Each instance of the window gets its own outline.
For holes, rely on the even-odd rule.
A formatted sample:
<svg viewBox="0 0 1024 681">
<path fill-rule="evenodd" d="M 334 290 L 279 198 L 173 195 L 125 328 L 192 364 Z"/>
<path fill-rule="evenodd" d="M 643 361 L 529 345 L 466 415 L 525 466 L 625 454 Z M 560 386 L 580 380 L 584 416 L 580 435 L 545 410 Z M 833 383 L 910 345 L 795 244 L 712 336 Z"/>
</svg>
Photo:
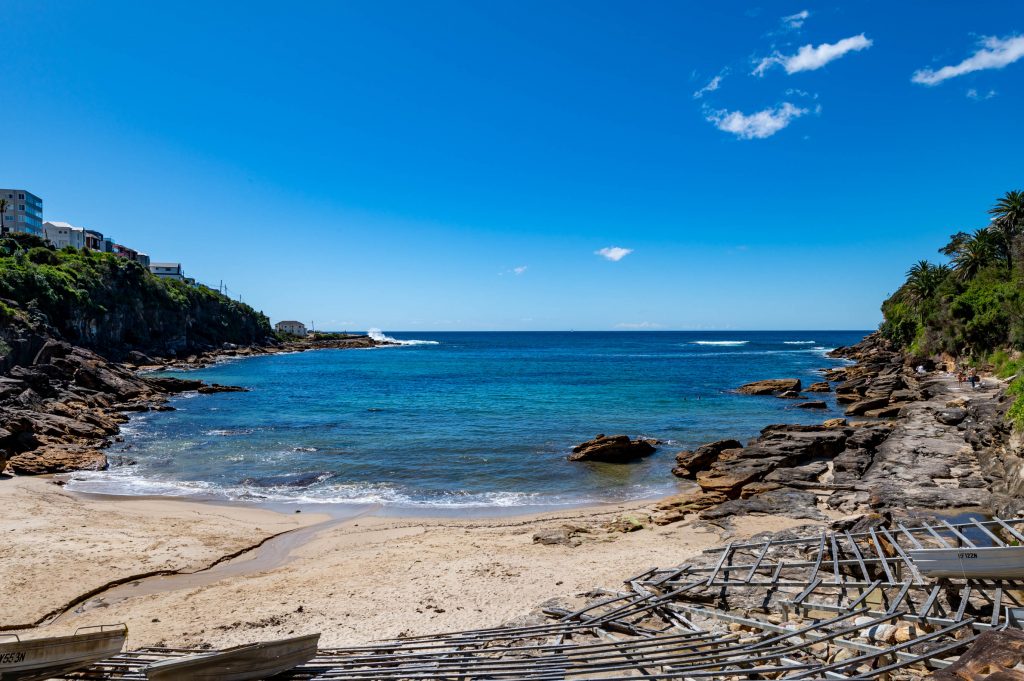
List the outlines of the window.
<svg viewBox="0 0 1024 681">
<path fill-rule="evenodd" d="M 25 194 L 23 193 L 19 193 L 18 198 L 20 200 L 25 200 Z M 23 208 L 22 209 L 23 211 Z"/>
<path fill-rule="evenodd" d="M 24 204 L 20 204 L 18 208 L 19 211 L 21 212 L 25 212 L 25 206 Z"/>
</svg>

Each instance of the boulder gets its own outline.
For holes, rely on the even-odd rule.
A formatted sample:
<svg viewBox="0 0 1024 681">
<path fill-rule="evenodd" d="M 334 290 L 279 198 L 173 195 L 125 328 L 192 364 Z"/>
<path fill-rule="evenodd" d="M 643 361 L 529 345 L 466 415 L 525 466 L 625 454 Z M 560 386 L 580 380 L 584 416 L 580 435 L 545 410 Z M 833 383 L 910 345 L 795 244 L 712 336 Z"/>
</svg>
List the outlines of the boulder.
<svg viewBox="0 0 1024 681">
<path fill-rule="evenodd" d="M 805 391 L 810 392 L 830 392 L 831 388 L 830 384 L 826 381 L 821 382 L 813 383 L 806 388 L 805 387 Z"/>
<path fill-rule="evenodd" d="M 742 448 L 742 444 L 736 440 L 721 440 L 705 444 L 692 451 L 681 451 L 676 456 L 677 465 L 672 471 L 675 476 L 693 479 L 697 471 L 705 469 L 717 460 L 722 452 L 728 449 L 735 449 Z"/>
<path fill-rule="evenodd" d="M 610 463 L 622 463 L 636 460 L 653 454 L 656 449 L 649 441 L 641 439 L 632 440 L 626 435 L 620 435 L 606 436 L 602 434 L 589 441 L 580 444 L 574 447 L 568 461 L 592 461 Z"/>
<path fill-rule="evenodd" d="M 782 399 L 801 399 L 804 397 L 797 391 L 788 390 L 780 393 L 775 396 Z"/>
<path fill-rule="evenodd" d="M 848 423 L 847 419 L 843 418 L 831 418 L 833 419 L 828 419 L 823 422 L 822 425 L 827 428 L 839 428 L 846 427 Z"/>
<path fill-rule="evenodd" d="M 795 404 L 796 408 L 807 409 L 818 409 L 820 410 L 827 409 L 827 404 L 823 401 L 807 401 L 796 405 Z"/>
<path fill-rule="evenodd" d="M 967 416 L 967 411 L 962 408 L 949 408 L 947 409 L 940 410 L 935 413 L 935 419 L 940 423 L 946 425 L 955 426 L 961 423 Z"/>
<path fill-rule="evenodd" d="M 108 466 L 107 458 L 102 452 L 90 448 L 72 445 L 45 445 L 34 450 L 14 455 L 8 461 L 8 469 L 19 475 L 32 475 L 69 472 L 79 470 L 105 470 Z"/>
<path fill-rule="evenodd" d="M 800 379 L 767 379 L 753 382 L 742 385 L 737 390 L 740 394 L 757 395 L 769 395 L 789 391 L 800 391 L 802 386 Z"/>
<path fill-rule="evenodd" d="M 1018 669 L 1024 664 L 1024 632 L 1011 629 L 997 631 L 990 630 L 983 632 L 967 650 L 953 664 L 926 677 L 926 681 L 972 681 L 988 678 L 1003 681 L 1020 678 Z"/>
</svg>

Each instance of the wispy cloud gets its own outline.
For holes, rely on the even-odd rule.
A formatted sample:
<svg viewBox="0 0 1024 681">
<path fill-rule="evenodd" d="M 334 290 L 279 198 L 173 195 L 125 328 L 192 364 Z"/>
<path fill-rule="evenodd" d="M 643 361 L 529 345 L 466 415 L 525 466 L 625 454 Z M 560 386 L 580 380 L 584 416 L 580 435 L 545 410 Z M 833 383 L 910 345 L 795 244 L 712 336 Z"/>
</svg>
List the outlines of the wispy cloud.
<svg viewBox="0 0 1024 681">
<path fill-rule="evenodd" d="M 967 90 L 966 95 L 968 98 L 976 100 L 986 100 L 994 97 L 998 94 L 994 89 L 990 89 L 987 93 L 983 94 L 979 93 L 976 89 L 972 88 Z"/>
<path fill-rule="evenodd" d="M 786 28 L 791 29 L 798 29 L 802 27 L 804 23 L 810 15 L 809 10 L 803 10 L 792 15 L 783 17 L 781 21 Z"/>
<path fill-rule="evenodd" d="M 527 271 L 528 267 L 526 264 L 521 266 L 517 266 L 505 271 L 499 272 L 499 276 L 503 276 L 506 274 L 521 275 Z"/>
<path fill-rule="evenodd" d="M 795 55 L 784 55 L 777 53 L 761 59 L 753 71 L 751 75 L 762 76 L 771 68 L 776 65 L 781 65 L 788 74 L 819 69 L 851 52 L 863 50 L 872 47 L 873 41 L 862 34 L 843 39 L 835 43 L 823 43 L 819 45 L 808 44 L 799 48 Z"/>
<path fill-rule="evenodd" d="M 725 110 L 706 110 L 706 120 L 715 124 L 719 130 L 732 133 L 742 139 L 763 139 L 771 136 L 788 126 L 791 121 L 808 113 L 808 109 L 798 107 L 786 101 L 779 107 L 765 109 L 748 115 L 738 111 L 729 112 Z"/>
<path fill-rule="evenodd" d="M 1024 57 L 1024 36 L 1010 36 L 1002 39 L 994 36 L 982 37 L 979 49 L 973 54 L 958 64 L 945 66 L 937 70 L 923 69 L 916 71 L 911 77 L 912 82 L 925 85 L 932 86 L 951 78 L 981 70 L 994 69 L 999 69 L 1011 64 Z"/>
<path fill-rule="evenodd" d="M 645 322 L 629 323 L 625 322 L 616 324 L 614 328 L 621 329 L 633 330 L 652 329 L 656 329 L 663 328 L 663 325 L 655 322 L 643 321 Z"/>
<path fill-rule="evenodd" d="M 701 99 L 705 94 L 715 91 L 719 88 L 724 77 L 724 73 L 716 76 L 706 85 L 693 93 L 693 99 Z"/>
<path fill-rule="evenodd" d="M 612 246 L 603 248 L 596 251 L 594 253 L 610 261 L 617 262 L 633 252 L 633 249 Z"/>
</svg>

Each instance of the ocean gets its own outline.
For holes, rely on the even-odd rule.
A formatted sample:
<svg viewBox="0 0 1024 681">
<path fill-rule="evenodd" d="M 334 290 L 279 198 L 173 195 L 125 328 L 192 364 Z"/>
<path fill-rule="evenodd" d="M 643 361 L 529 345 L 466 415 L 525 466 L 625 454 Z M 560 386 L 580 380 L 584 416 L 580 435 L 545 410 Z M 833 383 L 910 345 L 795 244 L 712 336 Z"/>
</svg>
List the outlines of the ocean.
<svg viewBox="0 0 1024 681">
<path fill-rule="evenodd" d="M 168 495 L 289 505 L 376 505 L 412 513 L 450 509 L 517 511 L 658 497 L 692 485 L 671 476 L 675 452 L 726 437 L 747 440 L 770 422 L 814 423 L 839 415 L 832 393 L 812 395 L 829 403 L 828 411 L 794 409 L 795 400 L 737 395 L 732 390 L 747 381 L 795 376 L 807 384 L 822 379 L 815 370 L 843 364 L 825 356 L 829 349 L 858 342 L 867 331 L 785 332 L 513 332 L 389 333 L 401 346 L 361 350 L 323 350 L 226 360 L 187 376 L 250 388 L 251 392 L 177 396 L 170 403 L 176 411 L 140 413 L 122 428 L 123 439 L 107 451 L 116 464 L 106 471 L 74 473 L 69 489 L 107 494 Z M 573 446 L 600 433 L 656 438 L 664 443 L 653 456 L 632 464 L 569 463 L 566 458 Z"/>
</svg>

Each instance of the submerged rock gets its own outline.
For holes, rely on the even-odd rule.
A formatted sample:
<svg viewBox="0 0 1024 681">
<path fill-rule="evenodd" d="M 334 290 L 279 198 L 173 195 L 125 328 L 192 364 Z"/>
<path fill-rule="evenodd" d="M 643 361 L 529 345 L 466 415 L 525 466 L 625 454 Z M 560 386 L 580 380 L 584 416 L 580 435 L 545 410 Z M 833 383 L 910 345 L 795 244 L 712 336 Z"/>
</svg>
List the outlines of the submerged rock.
<svg viewBox="0 0 1024 681">
<path fill-rule="evenodd" d="M 249 392 L 248 388 L 237 386 L 231 386 L 214 383 L 207 385 L 203 385 L 197 388 L 197 392 L 201 394 L 206 394 L 230 392 Z"/>
<path fill-rule="evenodd" d="M 607 436 L 600 434 L 595 439 L 580 444 L 574 447 L 568 461 L 593 461 L 611 463 L 623 463 L 648 456 L 656 451 L 655 447 L 650 441 L 642 439 L 632 440 L 626 435 L 619 435 Z"/>
</svg>

